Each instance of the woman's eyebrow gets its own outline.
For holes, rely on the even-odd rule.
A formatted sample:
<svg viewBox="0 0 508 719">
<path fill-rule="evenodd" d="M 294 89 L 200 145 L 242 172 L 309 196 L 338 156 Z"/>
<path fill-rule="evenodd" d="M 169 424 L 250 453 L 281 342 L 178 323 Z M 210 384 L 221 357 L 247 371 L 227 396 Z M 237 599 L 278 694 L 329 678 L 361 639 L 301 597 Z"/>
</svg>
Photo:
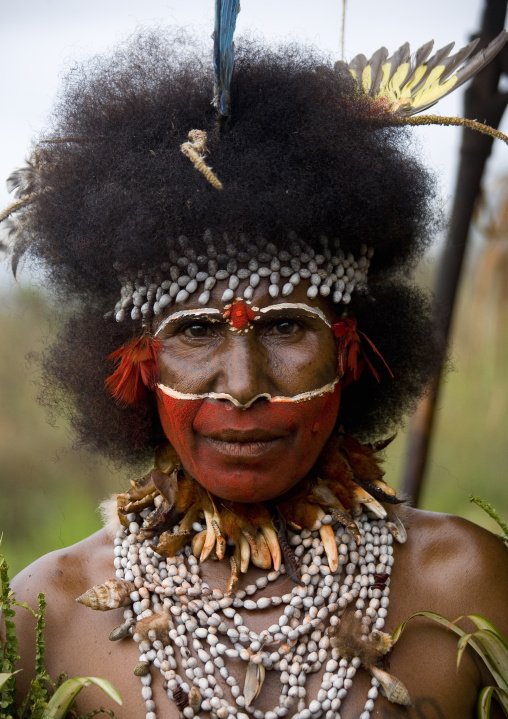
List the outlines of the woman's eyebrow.
<svg viewBox="0 0 508 719">
<path fill-rule="evenodd" d="M 215 322 L 217 319 L 213 316 L 222 315 L 221 311 L 215 308 L 197 308 L 195 309 L 183 310 L 175 312 L 166 318 L 157 329 L 153 336 L 157 336 L 167 325 L 178 321 L 182 319 L 205 319 L 208 317 L 213 317 Z"/>
<path fill-rule="evenodd" d="M 274 312 L 278 310 L 292 310 L 309 315 L 313 317 L 317 317 L 323 321 L 327 326 L 331 328 L 331 324 L 324 314 L 319 308 L 313 307 L 303 303 L 281 303 L 272 305 L 259 309 L 260 314 L 264 314 L 270 312 Z"/>
</svg>

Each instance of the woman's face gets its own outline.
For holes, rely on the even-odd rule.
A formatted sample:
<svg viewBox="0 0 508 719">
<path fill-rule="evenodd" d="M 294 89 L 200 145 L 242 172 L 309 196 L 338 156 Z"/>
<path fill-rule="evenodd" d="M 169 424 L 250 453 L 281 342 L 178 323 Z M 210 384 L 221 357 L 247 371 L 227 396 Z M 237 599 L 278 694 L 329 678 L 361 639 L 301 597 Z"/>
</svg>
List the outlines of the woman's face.
<svg viewBox="0 0 508 719">
<path fill-rule="evenodd" d="M 268 293 L 268 285 L 263 282 L 257 287 L 250 305 L 234 302 L 230 307 L 220 299 L 227 283 L 218 282 L 205 309 L 196 300 L 178 304 L 153 330 L 164 345 L 158 357 L 160 374 L 156 394 L 160 417 L 165 434 L 178 453 L 186 470 L 213 494 L 232 501 L 255 502 L 274 498 L 289 490 L 310 471 L 335 425 L 340 401 L 341 385 L 337 377 L 336 343 L 330 326 L 334 316 L 328 301 L 321 297 L 311 300 L 306 295 L 307 283 L 300 283 L 289 297 L 273 299 Z"/>
</svg>

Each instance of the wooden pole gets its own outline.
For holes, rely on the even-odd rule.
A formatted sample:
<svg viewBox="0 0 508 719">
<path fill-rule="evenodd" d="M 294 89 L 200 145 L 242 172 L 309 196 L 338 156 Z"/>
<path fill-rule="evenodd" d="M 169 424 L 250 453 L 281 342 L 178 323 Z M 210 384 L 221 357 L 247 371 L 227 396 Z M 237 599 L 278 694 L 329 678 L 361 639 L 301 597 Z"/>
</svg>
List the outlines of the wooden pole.
<svg viewBox="0 0 508 719">
<path fill-rule="evenodd" d="M 481 181 L 492 146 L 493 139 L 464 127 L 453 207 L 447 236 L 439 268 L 435 289 L 435 321 L 442 329 L 444 344 L 448 344 L 453 313 L 474 206 L 480 191 Z M 421 402 L 411 424 L 405 466 L 403 474 L 402 489 L 416 507 L 419 502 L 433 430 L 436 406 L 438 402 L 444 354 L 442 354 L 439 371 L 433 379 L 427 395 Z M 508 101 L 507 94 L 498 92 L 499 79 L 502 71 L 508 64 L 508 53 L 506 45 L 502 52 L 480 73 L 472 81 L 465 94 L 465 117 L 479 120 L 497 129 Z M 486 0 L 479 35 L 482 47 L 488 44 L 504 27 L 507 5 L 507 0 Z"/>
</svg>

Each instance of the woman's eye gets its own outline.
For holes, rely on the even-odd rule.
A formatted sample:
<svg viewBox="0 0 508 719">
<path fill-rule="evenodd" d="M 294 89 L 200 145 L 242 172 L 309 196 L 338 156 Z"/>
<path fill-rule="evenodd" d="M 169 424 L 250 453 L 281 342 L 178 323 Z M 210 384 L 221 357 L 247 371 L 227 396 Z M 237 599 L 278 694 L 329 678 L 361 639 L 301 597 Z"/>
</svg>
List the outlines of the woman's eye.
<svg viewBox="0 0 508 719">
<path fill-rule="evenodd" d="M 300 329 L 300 325 L 296 320 L 282 320 L 275 322 L 272 326 L 272 332 L 279 335 L 293 335 Z"/>
<path fill-rule="evenodd" d="M 209 336 L 211 332 L 211 327 L 206 323 L 194 323 L 184 328 L 183 333 L 187 336 L 194 338 L 201 338 Z"/>
</svg>

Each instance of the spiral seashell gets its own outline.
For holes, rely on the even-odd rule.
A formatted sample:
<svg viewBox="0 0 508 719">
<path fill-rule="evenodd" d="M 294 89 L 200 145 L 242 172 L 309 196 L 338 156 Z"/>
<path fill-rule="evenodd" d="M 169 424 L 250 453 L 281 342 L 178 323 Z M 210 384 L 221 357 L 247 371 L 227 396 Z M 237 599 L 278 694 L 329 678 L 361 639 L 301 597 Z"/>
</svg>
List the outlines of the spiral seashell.
<svg viewBox="0 0 508 719">
<path fill-rule="evenodd" d="M 393 640 L 390 634 L 374 629 L 369 636 L 369 641 L 379 654 L 383 655 L 389 652 L 393 645 Z"/>
<path fill-rule="evenodd" d="M 131 582 L 119 579 L 109 579 L 104 584 L 94 586 L 76 599 L 76 601 L 95 610 L 106 611 L 119 608 L 126 605 L 130 602 L 129 596 L 136 588 L 134 582 Z"/>
<path fill-rule="evenodd" d="M 109 636 L 109 641 L 117 641 L 129 636 L 130 630 L 134 623 L 134 620 L 128 620 L 128 621 L 118 626 L 112 630 Z"/>
<path fill-rule="evenodd" d="M 150 664 L 147 662 L 139 662 L 135 665 L 134 670 L 135 677 L 136 676 L 141 677 L 148 675 L 150 672 Z"/>
<path fill-rule="evenodd" d="M 387 672 L 375 666 L 374 665 L 371 669 L 372 674 L 380 683 L 382 691 L 388 700 L 393 703 L 405 706 L 413 706 L 407 689 L 401 681 Z"/>
</svg>

